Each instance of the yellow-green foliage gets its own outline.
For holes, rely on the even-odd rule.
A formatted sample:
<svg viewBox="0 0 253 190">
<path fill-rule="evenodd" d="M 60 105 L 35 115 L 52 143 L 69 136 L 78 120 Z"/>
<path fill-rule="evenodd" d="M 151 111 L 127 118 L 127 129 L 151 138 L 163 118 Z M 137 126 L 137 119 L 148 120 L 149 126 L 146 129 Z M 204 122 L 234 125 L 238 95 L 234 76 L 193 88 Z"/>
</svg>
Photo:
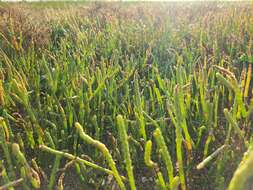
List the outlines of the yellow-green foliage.
<svg viewBox="0 0 253 190">
<path fill-rule="evenodd" d="M 245 189 L 245 188 L 247 181 L 248 180 L 253 176 L 252 172 L 253 162 L 253 154 L 252 147 L 247 153 L 246 151 L 244 158 L 237 169 L 236 170 L 231 181 L 229 185 L 228 190 L 234 190 Z"/>
<path fill-rule="evenodd" d="M 253 2 L 155 2 L 136 3 L 116 2 L 72 2 L 6 3 L 0 2 L 0 189 L 20 188 L 25 190 L 38 188 L 53 189 L 152 189 L 174 190 L 201 189 L 235 189 L 246 188 L 251 175 L 248 169 L 251 165 L 251 156 L 244 157 L 239 167 L 237 166 L 252 141 L 253 88 L 252 84 L 253 44 Z M 235 173 L 229 186 L 233 171 Z"/>
<path fill-rule="evenodd" d="M 129 150 L 129 145 L 128 140 L 127 129 L 125 125 L 125 122 L 122 116 L 120 115 L 118 115 L 116 119 L 117 119 L 117 125 L 119 133 L 119 138 L 121 142 L 122 150 L 123 154 L 126 164 L 126 168 L 128 175 L 130 186 L 131 189 L 134 190 L 136 189 L 135 182 L 134 178 L 133 169 L 131 158 Z"/>
</svg>

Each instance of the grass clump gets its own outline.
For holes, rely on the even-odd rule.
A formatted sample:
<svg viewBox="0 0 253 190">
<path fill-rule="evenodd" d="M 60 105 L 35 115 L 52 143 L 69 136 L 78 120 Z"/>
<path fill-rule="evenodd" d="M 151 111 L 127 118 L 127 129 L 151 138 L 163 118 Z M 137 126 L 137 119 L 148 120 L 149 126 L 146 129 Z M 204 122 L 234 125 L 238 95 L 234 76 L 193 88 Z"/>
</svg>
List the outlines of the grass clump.
<svg viewBox="0 0 253 190">
<path fill-rule="evenodd" d="M 251 175 L 248 169 L 251 165 L 253 91 L 252 93 L 253 35 L 253 4 L 249 2 L 190 2 L 186 4 L 179 2 L 135 3 L 125 2 L 103 3 L 59 2 L 37 3 L 0 3 L 0 185 L 0 189 L 137 189 L 169 189 L 173 190 L 200 189 L 251 189 Z"/>
</svg>

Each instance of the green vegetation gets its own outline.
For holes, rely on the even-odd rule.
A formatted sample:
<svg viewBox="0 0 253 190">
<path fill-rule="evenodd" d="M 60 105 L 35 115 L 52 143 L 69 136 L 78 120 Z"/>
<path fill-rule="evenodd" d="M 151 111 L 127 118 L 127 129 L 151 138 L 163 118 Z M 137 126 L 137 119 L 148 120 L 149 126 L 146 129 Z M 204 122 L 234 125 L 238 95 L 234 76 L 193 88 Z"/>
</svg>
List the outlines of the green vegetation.
<svg viewBox="0 0 253 190">
<path fill-rule="evenodd" d="M 253 3 L 247 3 L 157 3 L 69 3 L 51 2 L 46 4 L 41 3 L 0 3 L 0 190 L 27 189 L 92 189 L 169 190 L 207 190 L 211 189 L 248 190 L 252 189 L 253 143 L 253 86 L 252 75 L 253 53 Z"/>
</svg>

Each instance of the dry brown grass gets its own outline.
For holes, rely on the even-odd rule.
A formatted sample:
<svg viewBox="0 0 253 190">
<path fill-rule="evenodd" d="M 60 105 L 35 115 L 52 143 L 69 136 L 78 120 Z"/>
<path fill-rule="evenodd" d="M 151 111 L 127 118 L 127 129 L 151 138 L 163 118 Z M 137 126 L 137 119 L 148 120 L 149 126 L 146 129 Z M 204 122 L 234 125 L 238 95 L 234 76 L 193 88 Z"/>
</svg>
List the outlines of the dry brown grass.
<svg viewBox="0 0 253 190">
<path fill-rule="evenodd" d="M 33 6 L 25 3 L 13 3 L 0 7 L 0 33 L 6 38 L 1 43 L 11 43 L 15 49 L 26 49 L 32 45 L 39 48 L 46 47 L 50 44 L 51 38 L 52 28 L 56 23 L 60 25 L 67 20 L 68 23 L 75 22 L 77 17 L 81 19 L 87 18 L 91 19 L 98 18 L 102 24 L 115 18 L 119 24 L 124 25 L 124 22 L 138 21 L 141 25 L 146 26 L 143 23 L 162 26 L 169 20 L 172 27 L 175 30 L 180 27 L 176 23 L 191 23 L 194 27 L 194 24 L 201 24 L 211 29 L 213 28 L 212 23 L 217 23 L 217 19 L 223 20 L 222 17 L 227 16 L 226 11 L 230 12 L 228 7 L 234 5 L 224 3 L 224 6 L 217 7 L 215 4 L 208 3 L 204 5 L 200 3 L 195 3 L 194 8 L 189 4 L 182 7 L 180 3 L 163 3 L 167 5 L 162 7 L 162 3 L 157 4 L 153 3 L 127 3 L 122 6 L 122 3 L 118 3 L 112 2 L 108 3 L 94 2 L 96 3 L 76 4 L 70 4 L 58 6 L 41 5 L 37 6 L 35 3 Z M 243 6 L 246 12 L 250 12 L 248 9 L 252 8 L 252 6 L 247 7 L 243 3 Z M 216 21 L 213 20 L 214 13 Z M 241 7 L 237 3 L 236 7 Z M 20 40 L 22 40 L 22 45 L 20 45 Z M 200 22 L 199 18 L 203 18 Z M 176 6 L 180 7 L 178 10 Z"/>
</svg>

